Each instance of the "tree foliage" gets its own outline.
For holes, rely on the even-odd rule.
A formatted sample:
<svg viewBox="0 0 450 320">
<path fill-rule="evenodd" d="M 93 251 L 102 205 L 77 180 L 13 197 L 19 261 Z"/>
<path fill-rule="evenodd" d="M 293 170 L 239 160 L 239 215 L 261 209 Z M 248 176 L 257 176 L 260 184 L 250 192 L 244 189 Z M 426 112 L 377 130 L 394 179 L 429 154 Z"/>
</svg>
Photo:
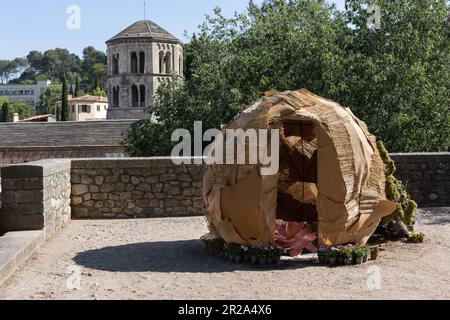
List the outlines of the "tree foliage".
<svg viewBox="0 0 450 320">
<path fill-rule="evenodd" d="M 1 115 L 0 122 L 10 122 L 10 120 L 9 107 L 7 102 L 5 102 L 2 104 Z"/>
<path fill-rule="evenodd" d="M 58 48 L 45 51 L 46 52 L 32 51 L 24 58 L 18 58 L 12 61 L 0 60 L 0 81 L 5 82 L 25 84 L 26 83 L 34 83 L 38 80 L 51 80 L 55 82 L 59 82 L 67 75 L 68 87 L 70 87 L 78 82 L 78 90 L 87 92 L 98 87 L 105 88 L 106 84 L 107 70 L 107 59 L 105 53 L 90 46 L 83 50 L 83 56 L 81 58 L 65 49 Z M 12 77 L 19 74 L 17 78 L 11 80 Z"/>
<path fill-rule="evenodd" d="M 69 111 L 68 94 L 66 80 L 64 76 L 62 84 L 62 99 L 60 121 L 69 121 Z"/>
<path fill-rule="evenodd" d="M 401 0 L 397 1 L 383 0 L 377 1 L 382 13 L 380 29 L 371 28 L 367 22 L 372 13 L 367 8 L 373 3 L 368 0 L 347 0 L 347 12 L 341 12 L 324 0 L 266 0 L 260 6 L 250 2 L 247 12 L 228 18 L 224 17 L 219 9 L 209 16 L 185 46 L 186 66 L 184 82 L 163 85 L 157 94 L 154 112 L 159 120 L 158 124 L 144 122 L 131 131 L 125 141 L 133 155 L 151 155 L 168 154 L 170 133 L 177 128 L 191 129 L 195 120 L 203 121 L 205 129 L 216 128 L 232 119 L 233 115 L 269 90 L 293 90 L 304 88 L 351 108 L 355 114 L 367 123 L 371 131 L 383 140 L 390 151 L 404 152 L 423 151 L 447 151 L 450 144 L 450 73 L 449 28 L 447 21 L 449 6 L 445 0 Z"/>
<path fill-rule="evenodd" d="M 9 101 L 4 98 L 0 98 L 0 106 L 2 106 L 1 111 L 0 118 L 0 122 L 12 122 L 13 114 L 16 113 L 19 115 L 19 119 L 25 119 L 31 117 L 35 115 L 35 111 L 28 103 L 20 101 Z"/>
</svg>

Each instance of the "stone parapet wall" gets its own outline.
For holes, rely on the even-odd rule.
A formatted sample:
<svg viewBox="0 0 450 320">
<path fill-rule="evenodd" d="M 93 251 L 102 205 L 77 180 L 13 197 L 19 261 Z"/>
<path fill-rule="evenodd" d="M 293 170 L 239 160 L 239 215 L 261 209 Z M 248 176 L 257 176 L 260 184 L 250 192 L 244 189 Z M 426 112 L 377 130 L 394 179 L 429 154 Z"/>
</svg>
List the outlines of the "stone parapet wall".
<svg viewBox="0 0 450 320">
<path fill-rule="evenodd" d="M 202 215 L 204 211 L 202 195 L 203 165 L 176 165 L 168 158 L 138 158 L 134 159 L 116 159 L 72 160 L 72 209 L 74 218 L 137 218 L 175 216 L 185 216 Z"/>
<path fill-rule="evenodd" d="M 392 154 L 392 158 L 396 163 L 397 169 L 396 176 L 405 183 L 408 191 L 416 202 L 422 207 L 446 207 L 450 206 L 450 153 L 412 153 L 410 154 Z"/>
<path fill-rule="evenodd" d="M 70 196 L 71 192 L 70 173 L 70 160 L 45 160 L 24 165 L 10 166 L 1 168 L 2 186 L 2 207 L 0 213 L 0 228 L 4 232 L 15 231 L 38 230 L 45 230 L 46 237 L 50 236 L 63 226 L 71 217 Z"/>
<path fill-rule="evenodd" d="M 76 147 L 72 146 L 64 147 L 35 147 L 20 146 L 16 147 L 0 147 L 0 167 L 5 165 L 18 164 L 36 161 L 43 159 L 55 159 L 90 158 L 99 158 L 108 156 L 110 154 L 124 154 L 124 147 L 120 146 L 80 146 Z"/>
</svg>

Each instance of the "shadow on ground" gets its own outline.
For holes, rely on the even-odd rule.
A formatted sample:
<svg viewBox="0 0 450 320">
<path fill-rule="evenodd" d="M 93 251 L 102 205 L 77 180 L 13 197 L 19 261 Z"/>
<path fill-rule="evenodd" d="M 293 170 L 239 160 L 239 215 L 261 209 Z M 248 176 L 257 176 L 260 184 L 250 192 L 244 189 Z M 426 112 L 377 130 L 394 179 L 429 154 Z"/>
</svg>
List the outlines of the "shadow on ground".
<svg viewBox="0 0 450 320">
<path fill-rule="evenodd" d="M 239 270 L 246 271 L 264 271 L 277 269 L 284 269 L 301 268 L 310 266 L 312 265 L 307 263 L 283 264 L 271 266 L 254 266 L 243 263 L 234 263 L 227 261 L 223 258 L 209 256 L 204 250 L 200 241 L 196 240 L 190 240 L 186 241 L 162 242 L 142 243 L 125 245 L 121 246 L 109 247 L 77 253 L 73 260 L 79 265 L 90 269 L 114 272 L 158 272 L 165 273 L 169 272 L 190 273 L 213 273 L 230 272 Z"/>
</svg>

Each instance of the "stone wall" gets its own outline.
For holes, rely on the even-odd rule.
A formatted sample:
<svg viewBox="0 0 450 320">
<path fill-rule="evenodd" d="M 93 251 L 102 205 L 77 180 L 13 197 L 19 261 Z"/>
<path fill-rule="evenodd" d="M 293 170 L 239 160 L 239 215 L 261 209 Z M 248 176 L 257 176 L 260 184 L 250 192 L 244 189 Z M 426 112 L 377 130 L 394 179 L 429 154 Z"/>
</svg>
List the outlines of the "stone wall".
<svg viewBox="0 0 450 320">
<path fill-rule="evenodd" d="M 204 211 L 202 195 L 203 165 L 187 165 L 177 166 L 168 158 L 155 158 L 147 159 L 140 159 L 80 160 L 72 160 L 72 209 L 74 218 L 135 218 L 202 215 Z"/>
<path fill-rule="evenodd" d="M 3 232 L 33 230 L 45 230 L 46 237 L 50 236 L 64 225 L 71 217 L 70 196 L 71 192 L 70 173 L 70 160 L 44 160 L 25 165 L 12 166 L 1 168 L 2 186 L 2 207 L 0 213 L 0 228 Z"/>
<path fill-rule="evenodd" d="M 120 155 L 124 155 L 124 147 L 120 146 L 90 146 L 68 147 L 23 147 L 12 147 L 0 148 L 0 166 L 5 165 L 26 163 L 29 162 L 38 161 L 44 159 L 58 159 L 89 158 L 91 157 L 96 158 L 107 157 L 112 154 Z"/>
<path fill-rule="evenodd" d="M 408 192 L 411 194 L 413 199 L 422 207 L 443 207 L 450 206 L 450 153 L 415 153 L 411 154 L 393 154 L 392 157 L 397 166 L 397 171 L 396 176 L 406 184 Z"/>
</svg>

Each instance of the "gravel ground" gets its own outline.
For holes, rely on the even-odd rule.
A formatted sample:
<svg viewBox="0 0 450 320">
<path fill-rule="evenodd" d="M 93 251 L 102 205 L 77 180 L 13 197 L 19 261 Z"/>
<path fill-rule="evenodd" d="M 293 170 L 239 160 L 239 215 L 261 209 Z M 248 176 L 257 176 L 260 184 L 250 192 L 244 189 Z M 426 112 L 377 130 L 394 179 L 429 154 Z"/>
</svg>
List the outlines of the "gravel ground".
<svg viewBox="0 0 450 320">
<path fill-rule="evenodd" d="M 107 221 L 73 221 L 36 252 L 23 269 L 15 273 L 0 289 L 0 299 L 252 299 L 450 299 L 450 208 L 421 211 L 417 229 L 428 234 L 425 245 L 410 245 L 399 242 L 387 244 L 381 253 L 378 261 L 359 266 L 332 268 L 323 267 L 309 263 L 286 264 L 267 269 L 231 263 L 205 254 L 198 238 L 208 230 L 203 218 L 160 219 Z M 77 284 L 77 272 L 81 272 L 79 289 L 67 289 Z"/>
</svg>

